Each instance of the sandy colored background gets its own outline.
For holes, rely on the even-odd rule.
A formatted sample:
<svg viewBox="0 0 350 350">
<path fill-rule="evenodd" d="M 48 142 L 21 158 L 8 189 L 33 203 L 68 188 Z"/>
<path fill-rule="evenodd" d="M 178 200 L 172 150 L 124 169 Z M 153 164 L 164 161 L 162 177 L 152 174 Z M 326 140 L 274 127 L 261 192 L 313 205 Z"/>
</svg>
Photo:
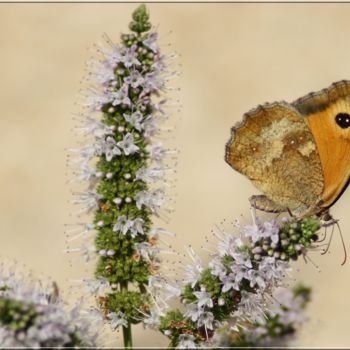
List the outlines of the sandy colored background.
<svg viewBox="0 0 350 350">
<path fill-rule="evenodd" d="M 168 228 L 179 235 L 175 245 L 178 250 L 191 243 L 205 257 L 205 253 L 200 248 L 214 223 L 250 213 L 247 198 L 256 192 L 248 180 L 229 168 L 223 160 L 224 146 L 229 136 L 229 129 L 245 112 L 259 103 L 283 99 L 290 101 L 310 91 L 325 87 L 334 81 L 350 78 L 350 4 L 149 4 L 153 24 L 159 24 L 163 44 L 170 42 L 180 54 L 183 74 L 176 84 L 182 88 L 180 97 L 183 108 L 174 133 L 174 142 L 181 151 L 179 158 L 176 211 Z M 79 88 L 79 82 L 84 75 L 84 63 L 89 57 L 88 47 L 94 42 L 99 41 L 104 31 L 117 41 L 120 32 L 126 29 L 134 4 L 0 4 L 0 97 L 1 105 L 0 128 L 0 215 L 1 255 L 17 259 L 36 271 L 53 278 L 65 289 L 69 284 L 69 280 L 86 273 L 82 262 L 78 257 L 71 268 L 65 254 L 64 223 L 72 222 L 69 187 L 66 183 L 65 148 L 75 145 L 75 139 L 70 130 L 73 126 L 71 113 L 77 110 L 74 106 Z M 295 278 L 310 284 L 314 289 L 313 301 L 309 308 L 310 320 L 301 331 L 297 346 L 350 346 L 348 319 L 350 308 L 350 262 L 341 268 L 342 252 L 340 240 L 336 235 L 332 247 L 332 254 L 326 256 L 312 255 L 322 272 L 301 261 L 297 266 L 302 272 L 295 272 Z M 334 216 L 340 218 L 348 249 L 350 251 L 349 189 L 333 209 Z M 164 338 L 151 332 L 145 333 L 139 329 L 135 334 L 135 345 L 161 346 L 167 343 Z"/>
</svg>

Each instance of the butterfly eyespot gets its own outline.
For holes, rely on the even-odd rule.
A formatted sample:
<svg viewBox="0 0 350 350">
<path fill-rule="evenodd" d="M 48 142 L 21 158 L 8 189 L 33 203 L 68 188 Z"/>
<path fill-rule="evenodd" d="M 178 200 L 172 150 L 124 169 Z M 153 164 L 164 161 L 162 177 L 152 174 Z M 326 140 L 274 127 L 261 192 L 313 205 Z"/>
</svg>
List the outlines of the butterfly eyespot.
<svg viewBox="0 0 350 350">
<path fill-rule="evenodd" d="M 343 129 L 350 127 L 350 115 L 347 113 L 338 113 L 335 118 L 336 123 L 342 128 L 345 128 Z"/>
</svg>

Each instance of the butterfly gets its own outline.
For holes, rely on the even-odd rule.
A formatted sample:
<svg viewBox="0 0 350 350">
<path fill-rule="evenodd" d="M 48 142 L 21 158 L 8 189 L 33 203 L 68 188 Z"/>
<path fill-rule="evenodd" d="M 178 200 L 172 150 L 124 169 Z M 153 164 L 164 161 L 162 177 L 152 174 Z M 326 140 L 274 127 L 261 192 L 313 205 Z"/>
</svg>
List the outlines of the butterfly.
<svg viewBox="0 0 350 350">
<path fill-rule="evenodd" d="M 291 103 L 283 102 L 266 103 L 244 114 L 242 122 L 233 127 L 231 137 L 226 146 L 225 160 L 230 166 L 250 179 L 253 183 L 263 194 L 251 197 L 250 201 L 255 208 L 268 212 L 289 212 L 294 216 L 301 218 L 312 215 L 316 215 L 322 218 L 329 218 L 329 209 L 341 196 L 349 184 L 350 174 L 350 81 L 338 81 L 327 88 L 304 96 Z"/>
</svg>

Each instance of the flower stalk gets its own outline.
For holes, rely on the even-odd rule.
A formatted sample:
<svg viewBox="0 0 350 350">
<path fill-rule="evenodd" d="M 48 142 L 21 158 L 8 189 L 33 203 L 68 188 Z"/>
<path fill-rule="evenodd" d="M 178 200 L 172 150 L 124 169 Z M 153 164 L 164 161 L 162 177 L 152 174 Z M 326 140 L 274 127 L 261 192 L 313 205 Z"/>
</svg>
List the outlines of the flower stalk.
<svg viewBox="0 0 350 350">
<path fill-rule="evenodd" d="M 125 348 L 132 348 L 132 325 L 142 322 L 149 311 L 152 301 L 147 291 L 150 277 L 158 273 L 160 261 L 158 255 L 161 250 L 157 240 L 164 230 L 152 228 L 152 219 L 154 215 L 161 217 L 171 210 L 165 205 L 166 195 L 162 182 L 165 174 L 171 170 L 174 151 L 165 148 L 154 140 L 162 130 L 161 123 L 168 118 L 165 111 L 166 101 L 162 96 L 168 89 L 166 82 L 175 73 L 168 70 L 167 60 L 172 57 L 162 55 L 157 40 L 157 33 L 153 31 L 145 5 L 141 5 L 132 13 L 132 20 L 129 26 L 131 33 L 121 35 L 121 44 L 116 44 L 107 38 L 108 49 L 102 47 L 98 49 L 99 59 L 93 61 L 93 68 L 98 86 L 88 89 L 88 100 L 85 114 L 81 116 L 84 124 L 80 131 L 89 137 L 81 149 L 77 150 L 78 158 L 72 162 L 81 181 L 87 181 L 89 185 L 85 193 L 78 193 L 76 203 L 85 205 L 85 213 L 94 213 L 93 224 L 84 225 L 84 231 L 97 231 L 95 236 L 81 232 L 76 234 L 88 239 L 89 244 L 79 248 L 71 248 L 66 251 L 81 251 L 87 259 L 97 257 L 94 282 L 89 281 L 91 289 L 95 295 L 101 309 L 114 331 L 122 327 Z"/>
</svg>

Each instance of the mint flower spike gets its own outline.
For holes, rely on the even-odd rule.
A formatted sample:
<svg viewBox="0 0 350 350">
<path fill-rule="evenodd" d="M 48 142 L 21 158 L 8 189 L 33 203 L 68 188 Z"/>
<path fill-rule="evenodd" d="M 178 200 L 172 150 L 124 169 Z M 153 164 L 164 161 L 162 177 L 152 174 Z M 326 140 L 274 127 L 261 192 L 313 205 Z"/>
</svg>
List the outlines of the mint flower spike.
<svg viewBox="0 0 350 350">
<path fill-rule="evenodd" d="M 96 284 L 89 278 L 82 279 L 86 290 L 91 292 L 113 331 L 122 329 L 125 347 L 132 347 L 131 331 L 132 325 L 145 321 L 147 327 L 160 316 L 154 311 L 158 306 L 152 304 L 157 302 L 150 293 L 155 288 L 151 281 L 160 276 L 160 253 L 175 254 L 162 236 L 168 234 L 166 230 L 152 228 L 152 215 L 165 219 L 172 211 L 169 204 L 170 176 L 177 151 L 165 147 L 159 142 L 153 142 L 166 129 L 162 125 L 168 118 L 168 104 L 163 94 L 169 90 L 167 82 L 175 74 L 168 62 L 174 55 L 162 55 L 158 40 L 158 35 L 151 27 L 145 5 L 141 5 L 133 12 L 133 20 L 130 25 L 131 33 L 121 35 L 121 44 L 116 44 L 107 38 L 107 46 L 99 46 L 97 50 L 98 57 L 89 61 L 89 68 L 95 85 L 91 87 L 91 82 L 85 94 L 87 99 L 83 106 L 84 110 L 79 117 L 83 124 L 77 131 L 84 140 L 80 149 L 72 149 L 74 157 L 68 159 L 78 180 L 86 184 L 86 191 L 76 191 L 74 202 L 82 208 L 77 215 L 94 214 L 93 223 L 81 224 L 69 228 L 67 253 L 81 253 L 87 262 L 96 262 L 95 272 Z M 81 239 L 85 240 L 78 248 L 75 244 Z"/>
<path fill-rule="evenodd" d="M 306 218 L 300 221 L 285 218 L 280 221 L 273 220 L 262 222 L 257 217 L 253 225 L 241 226 L 237 220 L 232 226 L 237 231 L 235 235 L 224 229 L 218 229 L 214 234 L 218 241 L 216 251 L 212 254 L 209 262 L 206 266 L 191 248 L 187 250 L 192 263 L 185 267 L 185 277 L 182 284 L 177 284 L 177 293 L 173 293 L 174 297 L 180 297 L 185 310 L 169 310 L 159 297 L 155 296 L 158 306 L 164 305 L 159 311 L 159 330 L 169 338 L 171 347 L 179 348 L 214 347 L 226 342 L 225 337 L 233 330 L 233 339 L 229 338 L 229 345 L 240 346 L 256 346 L 269 341 L 269 330 L 275 332 L 274 339 L 293 332 L 302 321 L 301 312 L 306 304 L 308 291 L 292 293 L 284 288 L 285 280 L 292 270 L 289 262 L 305 255 L 316 246 L 320 224 L 317 218 Z"/>
<path fill-rule="evenodd" d="M 69 309 L 59 296 L 58 287 L 53 283 L 49 284 L 33 279 L 32 273 L 22 273 L 14 263 L 2 261 L 0 265 L 0 347 L 79 347 L 96 346 L 101 320 L 99 316 L 91 310 L 85 312 L 81 302 Z"/>
</svg>

